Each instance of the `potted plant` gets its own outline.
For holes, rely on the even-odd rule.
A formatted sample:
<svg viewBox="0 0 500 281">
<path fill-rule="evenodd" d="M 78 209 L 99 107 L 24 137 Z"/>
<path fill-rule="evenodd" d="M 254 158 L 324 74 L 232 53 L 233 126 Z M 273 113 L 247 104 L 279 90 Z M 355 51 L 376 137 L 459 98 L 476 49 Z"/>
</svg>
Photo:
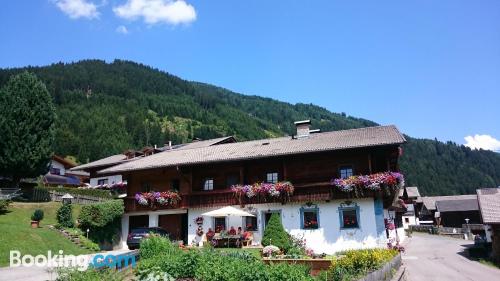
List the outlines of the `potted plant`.
<svg viewBox="0 0 500 281">
<path fill-rule="evenodd" d="M 36 209 L 32 215 L 31 218 L 31 227 L 34 228 L 38 228 L 39 226 L 40 221 L 43 220 L 44 216 L 44 214 L 43 210 L 39 209 Z"/>
</svg>

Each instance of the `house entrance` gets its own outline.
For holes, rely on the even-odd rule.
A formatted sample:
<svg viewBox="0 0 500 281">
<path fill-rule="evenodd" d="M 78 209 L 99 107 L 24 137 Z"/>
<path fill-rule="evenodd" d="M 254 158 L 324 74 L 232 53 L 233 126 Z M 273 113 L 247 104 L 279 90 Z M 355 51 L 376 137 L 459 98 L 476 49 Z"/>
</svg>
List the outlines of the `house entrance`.
<svg viewBox="0 0 500 281">
<path fill-rule="evenodd" d="M 170 240 L 181 240 L 187 243 L 187 214 L 167 214 L 165 215 L 159 215 L 159 226 L 165 230 L 170 234 Z"/>
<path fill-rule="evenodd" d="M 147 215 L 138 215 L 134 216 L 129 216 L 129 233 L 130 233 L 132 229 L 144 227 L 148 227 L 149 223 L 149 216 Z"/>
</svg>

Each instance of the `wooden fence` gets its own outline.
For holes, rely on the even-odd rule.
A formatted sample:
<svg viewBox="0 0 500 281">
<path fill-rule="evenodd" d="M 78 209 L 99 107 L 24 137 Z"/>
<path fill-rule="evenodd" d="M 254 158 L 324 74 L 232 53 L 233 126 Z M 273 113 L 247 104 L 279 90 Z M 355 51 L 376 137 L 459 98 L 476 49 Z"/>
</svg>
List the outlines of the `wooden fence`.
<svg viewBox="0 0 500 281">
<path fill-rule="evenodd" d="M 377 270 L 370 273 L 363 278 L 358 280 L 359 281 L 374 281 L 391 280 L 394 273 L 396 273 L 399 268 L 401 267 L 402 261 L 401 254 L 398 254 L 397 256 L 393 258 L 390 262 L 386 263 L 383 267 Z"/>
</svg>

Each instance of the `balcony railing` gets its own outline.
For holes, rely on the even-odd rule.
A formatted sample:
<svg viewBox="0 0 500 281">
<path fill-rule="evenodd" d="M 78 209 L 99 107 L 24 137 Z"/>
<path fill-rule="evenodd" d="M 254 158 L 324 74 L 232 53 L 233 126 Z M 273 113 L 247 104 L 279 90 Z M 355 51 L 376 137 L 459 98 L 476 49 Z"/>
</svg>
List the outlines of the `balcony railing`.
<svg viewBox="0 0 500 281">
<path fill-rule="evenodd" d="M 243 198 L 242 202 L 239 201 L 234 192 L 230 189 L 207 191 L 199 191 L 185 194 L 181 194 L 182 200 L 176 207 L 168 206 L 146 206 L 138 204 L 134 197 L 125 197 L 125 208 L 126 212 L 134 212 L 158 210 L 165 210 L 177 208 L 190 208 L 219 207 L 233 205 L 259 204 L 264 203 L 292 203 L 325 201 L 337 199 L 348 199 L 353 198 L 352 194 L 347 193 L 336 190 L 331 186 L 329 182 L 316 182 L 318 183 L 299 184 L 295 185 L 294 193 L 285 201 L 281 198 Z M 376 196 L 377 192 L 366 191 L 362 197 L 371 197 Z"/>
</svg>

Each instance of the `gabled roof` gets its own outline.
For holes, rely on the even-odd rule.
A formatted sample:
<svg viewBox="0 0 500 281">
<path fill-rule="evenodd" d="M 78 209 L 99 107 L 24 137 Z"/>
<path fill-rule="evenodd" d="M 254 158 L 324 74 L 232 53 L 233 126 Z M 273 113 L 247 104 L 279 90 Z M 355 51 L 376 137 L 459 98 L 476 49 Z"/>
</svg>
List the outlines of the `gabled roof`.
<svg viewBox="0 0 500 281">
<path fill-rule="evenodd" d="M 484 189 L 478 189 L 477 193 L 480 209 L 483 221 L 483 223 L 488 224 L 500 224 L 500 188 L 486 188 Z"/>
<path fill-rule="evenodd" d="M 420 197 L 420 193 L 419 192 L 418 187 L 405 187 L 406 190 L 409 198 L 416 198 Z M 400 189 L 399 192 L 399 197 L 403 196 L 404 192 L 404 189 Z"/>
<path fill-rule="evenodd" d="M 226 137 L 222 137 L 213 139 L 197 141 L 194 141 L 190 143 L 179 144 L 177 145 L 173 145 L 171 149 L 167 146 L 160 148 L 159 149 L 163 151 L 181 149 L 190 149 L 204 147 L 221 144 L 226 143 L 232 143 L 236 142 L 235 138 L 232 136 L 228 136 Z"/>
<path fill-rule="evenodd" d="M 479 209 L 478 203 L 477 196 L 474 198 L 468 199 L 450 200 L 440 201 L 436 201 L 436 205 L 437 211 L 442 212 L 451 212 L 472 211 L 478 211 Z"/>
<path fill-rule="evenodd" d="M 71 170 L 82 170 L 95 168 L 108 166 L 112 165 L 116 165 L 124 162 L 127 161 L 127 157 L 126 155 L 122 154 L 116 154 L 118 155 L 114 155 L 101 159 L 85 164 L 72 168 Z M 128 159 L 129 160 L 135 159 L 133 157 L 132 159 Z"/>
<path fill-rule="evenodd" d="M 390 145 L 398 145 L 407 141 L 395 126 L 378 126 L 356 129 L 328 132 L 313 134 L 306 138 L 296 139 L 289 137 L 276 138 L 243 142 L 222 144 L 211 146 L 196 148 L 176 150 L 171 150 L 140 159 L 136 161 L 126 163 L 105 169 L 99 172 L 100 174 L 117 173 L 138 170 L 206 163 L 242 160 L 265 158 L 279 156 L 328 151 L 342 150 L 356 148 Z"/>
<path fill-rule="evenodd" d="M 100 168 L 100 167 L 104 168 L 124 163 L 138 160 L 144 158 L 144 156 L 138 156 L 133 158 L 127 159 L 127 156 L 124 154 L 117 154 L 85 164 L 75 167 L 71 169 L 73 171 Z M 210 146 L 225 143 L 229 143 L 236 142 L 233 136 L 228 136 L 219 138 L 202 141 L 197 141 L 190 143 L 181 144 L 175 145 L 170 148 L 166 146 L 156 149 L 162 151 L 158 153 L 165 151 L 177 150 L 197 148 Z M 151 157 L 150 155 L 146 157 Z"/>
<path fill-rule="evenodd" d="M 421 197 L 423 204 L 426 208 L 427 210 L 431 211 L 435 211 L 436 209 L 436 202 L 439 201 L 444 201 L 465 200 L 470 200 L 472 199 L 477 200 L 477 196 L 475 195 L 456 195 L 452 196 L 429 196 Z"/>
<path fill-rule="evenodd" d="M 69 160 L 65 159 L 65 158 L 58 155 L 53 155 L 52 158 L 52 160 L 58 162 L 64 166 L 66 170 L 74 167 L 77 165 L 75 163 Z"/>
</svg>

